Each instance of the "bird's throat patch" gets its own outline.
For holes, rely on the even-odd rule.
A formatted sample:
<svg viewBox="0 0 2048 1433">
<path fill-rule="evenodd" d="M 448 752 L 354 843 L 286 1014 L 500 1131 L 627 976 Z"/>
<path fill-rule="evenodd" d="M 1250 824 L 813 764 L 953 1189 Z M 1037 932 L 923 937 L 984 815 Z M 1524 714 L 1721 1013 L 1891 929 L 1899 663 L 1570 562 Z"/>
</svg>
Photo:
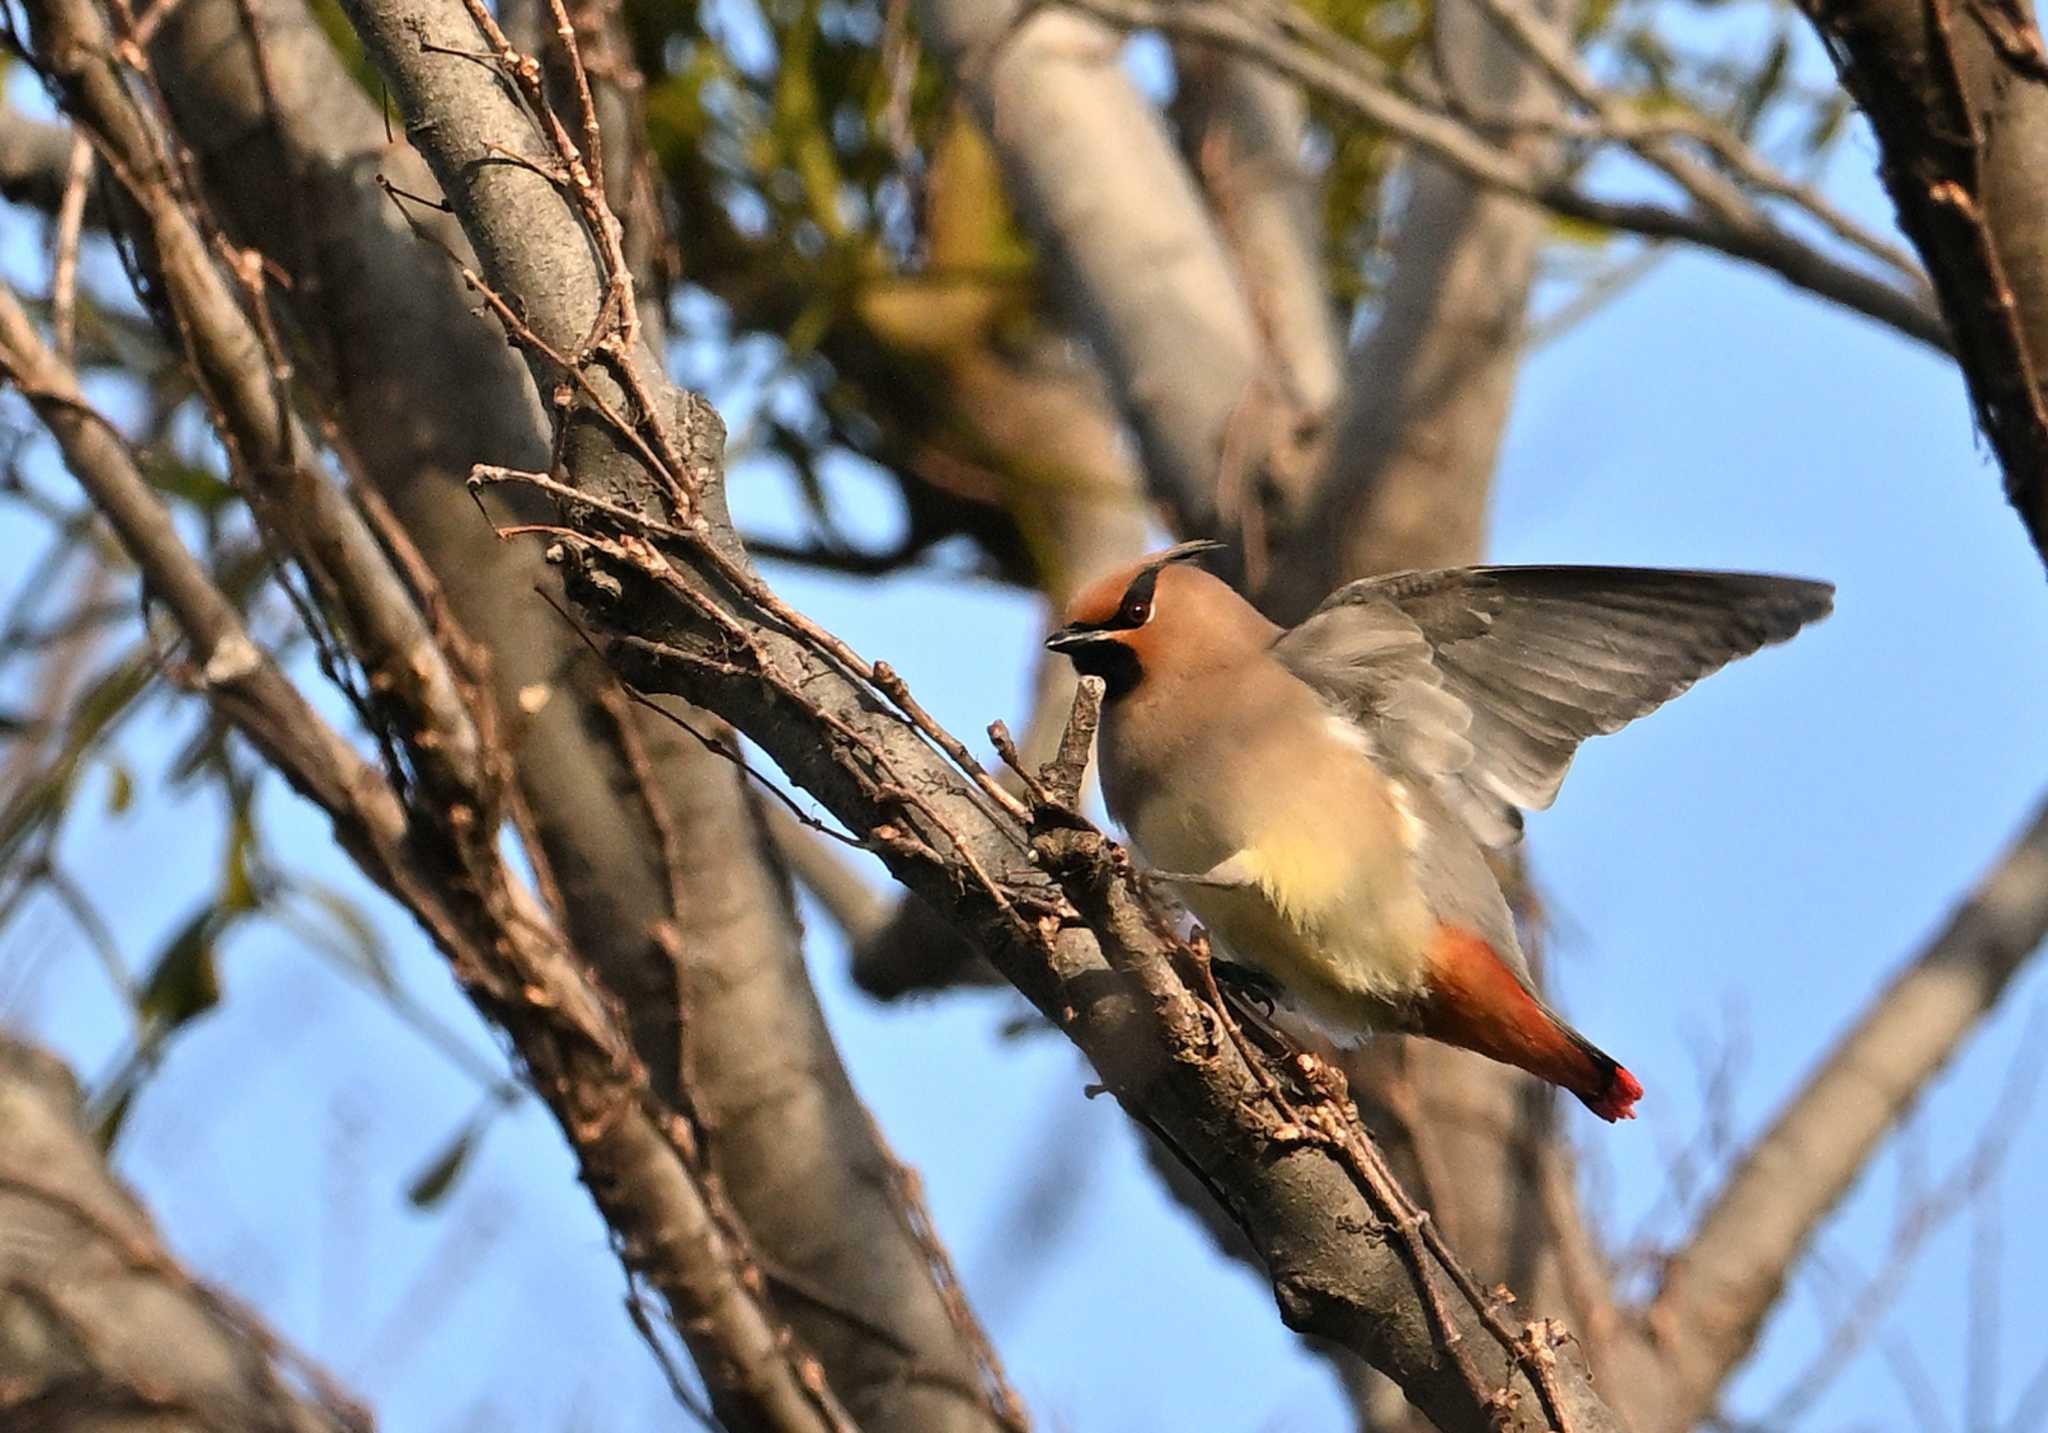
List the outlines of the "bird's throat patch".
<svg viewBox="0 0 2048 1433">
<path fill-rule="evenodd" d="M 1118 640 L 1101 640 L 1071 648 L 1067 654 L 1079 675 L 1100 677 L 1105 683 L 1105 699 L 1113 701 L 1127 694 L 1137 686 L 1142 676 L 1142 668 L 1137 654 L 1128 643 Z"/>
</svg>

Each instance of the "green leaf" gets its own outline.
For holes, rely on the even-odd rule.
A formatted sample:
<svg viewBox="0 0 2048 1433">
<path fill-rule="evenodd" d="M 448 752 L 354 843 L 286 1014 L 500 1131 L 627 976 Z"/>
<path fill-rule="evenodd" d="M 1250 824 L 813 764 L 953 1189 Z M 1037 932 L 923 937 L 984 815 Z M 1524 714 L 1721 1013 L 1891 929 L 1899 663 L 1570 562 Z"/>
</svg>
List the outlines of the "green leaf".
<svg viewBox="0 0 2048 1433">
<path fill-rule="evenodd" d="M 215 714 L 208 712 L 203 723 L 176 755 L 166 773 L 167 782 L 176 790 L 199 784 L 201 778 L 212 779 L 222 776 L 228 769 L 227 724 Z"/>
<path fill-rule="evenodd" d="M 25 839 L 65 812 L 83 757 L 109 733 L 116 720 L 127 713 L 152 679 L 156 661 L 138 648 L 103 671 L 81 695 L 67 714 L 62 748 L 39 777 L 26 783 L 0 806 L 0 864 L 12 859 Z"/>
<path fill-rule="evenodd" d="M 174 936 L 150 968 L 141 988 L 140 1008 L 145 1018 L 173 1030 L 218 1005 L 221 995 L 216 958 L 216 942 L 225 923 L 218 907 L 209 905 L 197 912 Z"/>
<path fill-rule="evenodd" d="M 237 494 L 223 477 L 202 467 L 159 451 L 146 460 L 146 475 L 160 492 L 188 503 L 204 515 L 215 515 L 235 501 Z"/>
<path fill-rule="evenodd" d="M 1791 54 L 1790 32 L 1780 30 L 1760 65 L 1743 86 L 1727 123 L 1743 138 L 1751 137 L 1766 108 L 1779 94 L 1787 77 Z"/>
<path fill-rule="evenodd" d="M 1804 139 L 1804 150 L 1809 155 L 1814 155 L 1831 145 L 1842 132 L 1852 112 L 1852 107 L 1847 94 L 1835 94 L 1816 108 Z"/>
<path fill-rule="evenodd" d="M 407 1200 L 414 1208 L 426 1210 L 444 1200 L 480 1143 L 484 1125 L 480 1119 L 472 1119 L 414 1179 L 407 1189 Z"/>
<path fill-rule="evenodd" d="M 1605 245 L 1613 240 L 1616 232 L 1609 226 L 1570 216 L 1555 214 L 1549 216 L 1547 226 L 1551 237 L 1560 242 L 1596 247 Z"/>
<path fill-rule="evenodd" d="M 235 800 L 231 817 L 228 843 L 223 869 L 220 903 L 223 910 L 238 913 L 254 910 L 260 904 L 252 874 L 253 857 L 257 855 L 257 841 L 249 802 L 245 793 Z"/>
<path fill-rule="evenodd" d="M 94 1139 L 102 1152 L 111 1152 L 133 1104 L 134 1099 L 140 1087 L 138 1080 L 123 1081 L 118 1093 L 106 1107 L 94 1127 Z"/>
<path fill-rule="evenodd" d="M 111 815 L 124 815 L 131 807 L 134 799 L 135 785 L 132 773 L 125 763 L 112 760 L 109 764 L 109 787 L 106 807 Z"/>
<path fill-rule="evenodd" d="M 341 928 L 354 957 L 380 988 L 388 992 L 397 989 L 397 980 L 387 947 L 376 927 L 357 905 L 334 888 L 300 876 L 295 881 L 297 891 L 318 906 Z"/>
</svg>

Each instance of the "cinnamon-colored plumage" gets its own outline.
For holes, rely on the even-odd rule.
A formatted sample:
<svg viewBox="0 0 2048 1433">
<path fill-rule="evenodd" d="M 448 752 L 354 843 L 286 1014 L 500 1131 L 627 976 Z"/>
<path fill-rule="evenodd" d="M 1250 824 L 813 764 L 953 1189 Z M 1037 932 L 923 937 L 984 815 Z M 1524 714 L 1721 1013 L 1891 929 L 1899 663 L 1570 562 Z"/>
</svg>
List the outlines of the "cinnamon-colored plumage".
<svg viewBox="0 0 2048 1433">
<path fill-rule="evenodd" d="M 1728 661 L 1785 638 L 1830 609 L 1826 584 L 1748 575 L 1595 568 L 1480 568 L 1394 575 L 1341 588 L 1298 628 L 1280 629 L 1215 577 L 1187 563 L 1203 546 L 1191 544 L 1108 575 L 1082 591 L 1048 645 L 1109 685 L 1099 743 L 1105 799 L 1147 863 L 1176 889 L 1229 956 L 1262 969 L 1284 988 L 1290 1005 L 1340 1036 L 1401 1029 L 1475 1051 L 1568 1089 L 1604 1119 L 1630 1118 L 1643 1089 L 1633 1075 L 1571 1028 L 1536 992 L 1487 853 L 1519 838 L 1521 809 L 1548 806 L 1579 742 L 1641 715 Z"/>
</svg>

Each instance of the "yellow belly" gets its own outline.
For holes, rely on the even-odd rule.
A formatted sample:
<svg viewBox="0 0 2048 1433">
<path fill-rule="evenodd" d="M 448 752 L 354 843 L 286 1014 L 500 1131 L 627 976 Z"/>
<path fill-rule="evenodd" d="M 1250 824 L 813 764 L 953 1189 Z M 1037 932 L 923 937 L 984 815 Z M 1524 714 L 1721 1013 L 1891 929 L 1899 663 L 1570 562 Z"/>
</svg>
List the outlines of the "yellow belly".
<svg viewBox="0 0 2048 1433">
<path fill-rule="evenodd" d="M 1213 842 L 1185 839 L 1197 833 L 1133 831 L 1149 860 L 1166 871 L 1190 869 L 1175 858 L 1183 854 L 1202 871 L 1227 858 L 1253 883 L 1233 890 L 1189 885 L 1179 890 L 1187 905 L 1231 958 L 1258 968 L 1277 980 L 1307 1012 L 1340 1034 L 1383 1026 L 1395 1005 L 1416 993 L 1425 979 L 1433 920 L 1412 875 L 1402 823 L 1383 790 L 1330 793 L 1340 799 L 1270 824 L 1238 852 L 1218 852 Z"/>
</svg>

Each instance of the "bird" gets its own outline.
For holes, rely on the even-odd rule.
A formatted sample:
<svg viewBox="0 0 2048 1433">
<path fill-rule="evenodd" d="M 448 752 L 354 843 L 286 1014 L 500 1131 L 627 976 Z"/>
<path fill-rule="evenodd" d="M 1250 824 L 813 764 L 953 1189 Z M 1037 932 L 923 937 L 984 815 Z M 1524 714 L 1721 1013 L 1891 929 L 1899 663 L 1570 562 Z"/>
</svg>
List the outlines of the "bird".
<svg viewBox="0 0 2048 1433">
<path fill-rule="evenodd" d="M 1170 887 L 1227 958 L 1277 986 L 1287 1008 L 1346 1044 L 1389 1030 L 1420 1035 L 1517 1067 L 1572 1094 L 1604 1121 L 1632 1119 L 1644 1089 L 1635 1075 L 1570 1025 L 1536 988 L 1490 858 L 1520 841 L 1524 810 L 1549 807 L 1581 742 L 1641 717 L 1727 663 L 1784 640 L 1833 610 L 1832 584 L 1761 574 L 1589 566 L 1478 566 L 1373 576 L 1336 589 L 1299 626 L 1279 627 L 1196 560 L 1220 545 L 1198 541 L 1168 548 L 1093 581 L 1076 594 L 1045 646 L 1106 685 L 1096 748 L 1105 803 L 1151 879 Z"/>
</svg>

